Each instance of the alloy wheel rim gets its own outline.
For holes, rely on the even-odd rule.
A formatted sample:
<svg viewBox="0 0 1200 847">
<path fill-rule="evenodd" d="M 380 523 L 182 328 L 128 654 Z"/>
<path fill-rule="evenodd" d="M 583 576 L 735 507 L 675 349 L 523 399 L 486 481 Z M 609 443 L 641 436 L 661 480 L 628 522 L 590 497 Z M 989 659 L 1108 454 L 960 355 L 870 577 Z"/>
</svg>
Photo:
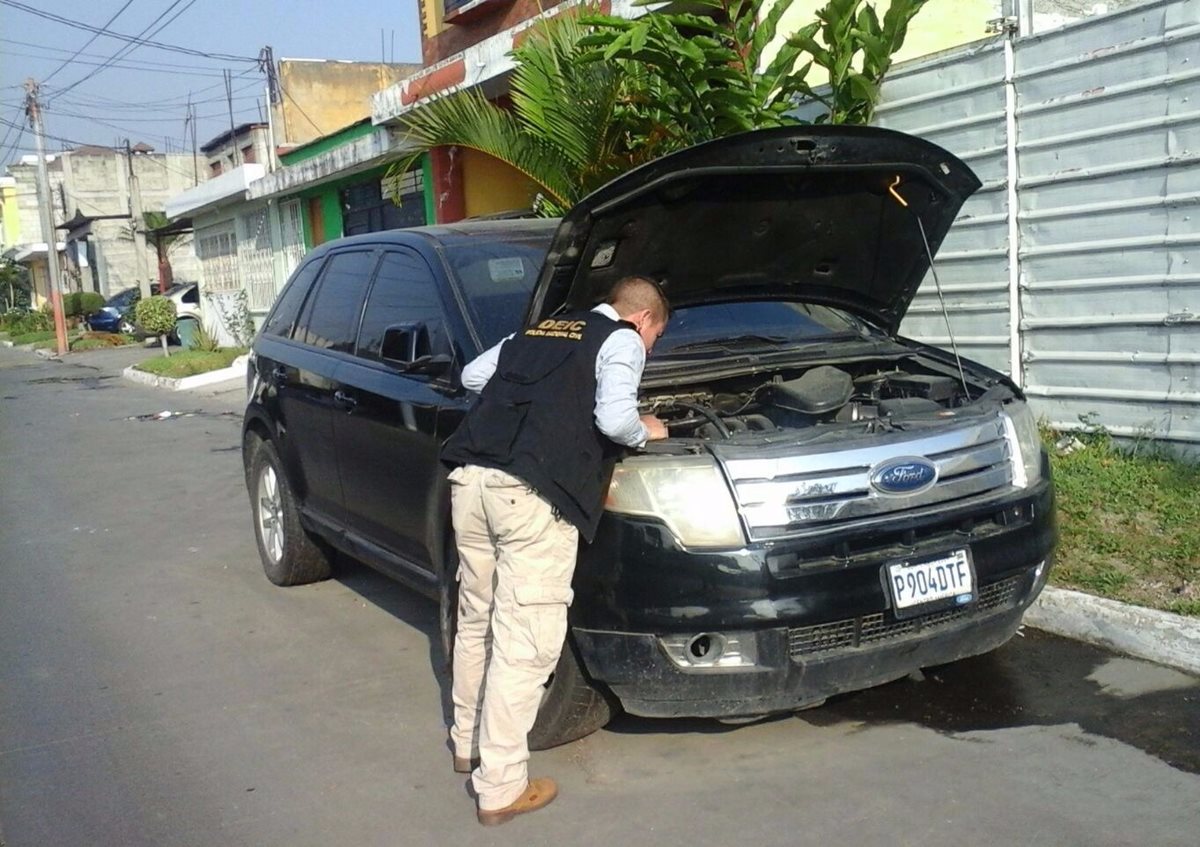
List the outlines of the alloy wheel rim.
<svg viewBox="0 0 1200 847">
<path fill-rule="evenodd" d="M 278 563 L 282 557 L 284 544 L 284 530 L 282 522 L 282 506 L 279 489 L 279 481 L 274 467 L 267 465 L 260 474 L 257 489 L 258 517 L 258 527 L 263 548 L 272 563 Z"/>
</svg>

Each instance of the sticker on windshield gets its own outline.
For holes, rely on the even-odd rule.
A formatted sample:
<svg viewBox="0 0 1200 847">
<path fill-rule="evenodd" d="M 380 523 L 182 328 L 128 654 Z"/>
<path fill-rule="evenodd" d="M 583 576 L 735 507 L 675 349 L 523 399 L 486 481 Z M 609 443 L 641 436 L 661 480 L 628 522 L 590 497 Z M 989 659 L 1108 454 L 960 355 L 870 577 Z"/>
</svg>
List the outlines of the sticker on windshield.
<svg viewBox="0 0 1200 847">
<path fill-rule="evenodd" d="M 525 268 L 521 257 L 506 257 L 503 258 L 488 259 L 489 276 L 493 282 L 506 282 L 523 280 L 525 276 Z"/>
</svg>

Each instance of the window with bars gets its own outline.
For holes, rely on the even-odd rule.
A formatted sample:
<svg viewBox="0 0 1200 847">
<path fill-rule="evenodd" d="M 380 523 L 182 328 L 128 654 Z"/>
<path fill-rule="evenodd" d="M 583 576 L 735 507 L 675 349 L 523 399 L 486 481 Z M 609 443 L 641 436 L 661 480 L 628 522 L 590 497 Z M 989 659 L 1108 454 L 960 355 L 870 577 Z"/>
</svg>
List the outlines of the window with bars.
<svg viewBox="0 0 1200 847">
<path fill-rule="evenodd" d="M 273 304 L 276 294 L 272 241 L 267 206 L 237 216 L 237 241 L 238 263 L 242 282 L 247 292 L 250 310 L 266 310 Z"/>
<path fill-rule="evenodd" d="M 196 251 L 202 266 L 205 289 L 215 292 L 236 290 L 239 286 L 237 249 L 235 231 L 232 223 L 228 222 L 219 225 L 198 229 L 195 235 Z"/>
</svg>

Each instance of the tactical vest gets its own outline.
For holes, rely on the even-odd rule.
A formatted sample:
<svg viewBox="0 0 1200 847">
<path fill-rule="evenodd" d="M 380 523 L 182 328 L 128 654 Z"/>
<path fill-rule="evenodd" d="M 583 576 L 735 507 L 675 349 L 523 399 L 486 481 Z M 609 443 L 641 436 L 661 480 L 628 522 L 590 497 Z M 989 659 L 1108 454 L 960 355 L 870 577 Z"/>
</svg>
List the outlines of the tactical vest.
<svg viewBox="0 0 1200 847">
<path fill-rule="evenodd" d="M 501 469 L 523 480 L 578 529 L 587 542 L 592 540 L 602 512 L 602 505 L 611 465 L 621 448 L 602 434 L 595 425 L 596 361 L 601 346 L 614 331 L 633 326 L 596 312 L 576 312 L 545 320 L 508 340 L 501 349 L 496 370 L 473 407 L 442 449 L 441 460 L 452 465 L 470 464 Z"/>
</svg>

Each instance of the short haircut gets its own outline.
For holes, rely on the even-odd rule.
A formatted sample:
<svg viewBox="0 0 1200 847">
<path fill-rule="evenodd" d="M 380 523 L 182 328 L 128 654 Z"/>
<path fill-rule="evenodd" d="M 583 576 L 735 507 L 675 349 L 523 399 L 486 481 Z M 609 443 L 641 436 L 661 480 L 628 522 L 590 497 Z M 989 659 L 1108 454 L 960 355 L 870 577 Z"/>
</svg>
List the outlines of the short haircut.
<svg viewBox="0 0 1200 847">
<path fill-rule="evenodd" d="M 670 307 L 666 297 L 658 283 L 647 277 L 632 275 L 618 280 L 612 287 L 606 300 L 622 317 L 648 308 L 658 322 L 666 322 L 670 315 Z"/>
</svg>

